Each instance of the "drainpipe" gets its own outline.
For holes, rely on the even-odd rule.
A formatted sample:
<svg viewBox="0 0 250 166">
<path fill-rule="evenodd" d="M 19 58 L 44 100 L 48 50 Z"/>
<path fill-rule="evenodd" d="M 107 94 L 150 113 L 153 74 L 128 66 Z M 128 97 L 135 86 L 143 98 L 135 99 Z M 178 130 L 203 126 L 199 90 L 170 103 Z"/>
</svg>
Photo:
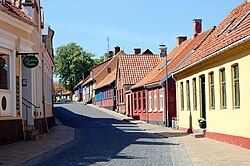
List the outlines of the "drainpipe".
<svg viewBox="0 0 250 166">
<path fill-rule="evenodd" d="M 47 133 L 49 132 L 48 124 L 46 116 L 45 104 L 45 100 L 44 87 L 44 52 L 42 55 L 42 97 L 43 111 L 45 124 Z"/>
</svg>

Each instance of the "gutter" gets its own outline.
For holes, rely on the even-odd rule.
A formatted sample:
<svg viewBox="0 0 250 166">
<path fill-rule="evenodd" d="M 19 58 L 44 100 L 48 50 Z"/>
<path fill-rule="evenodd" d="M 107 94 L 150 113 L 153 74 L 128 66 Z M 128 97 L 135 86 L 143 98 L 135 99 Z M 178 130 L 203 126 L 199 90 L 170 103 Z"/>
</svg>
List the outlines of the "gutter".
<svg viewBox="0 0 250 166">
<path fill-rule="evenodd" d="M 229 45 L 213 53 L 197 61 L 183 68 L 178 71 L 173 73 L 173 75 L 177 74 L 187 69 L 199 64 L 200 63 L 217 55 L 218 54 L 222 53 L 230 49 L 243 43 L 249 40 L 250 40 L 250 35 L 242 39 L 240 39 L 240 40 Z"/>
</svg>

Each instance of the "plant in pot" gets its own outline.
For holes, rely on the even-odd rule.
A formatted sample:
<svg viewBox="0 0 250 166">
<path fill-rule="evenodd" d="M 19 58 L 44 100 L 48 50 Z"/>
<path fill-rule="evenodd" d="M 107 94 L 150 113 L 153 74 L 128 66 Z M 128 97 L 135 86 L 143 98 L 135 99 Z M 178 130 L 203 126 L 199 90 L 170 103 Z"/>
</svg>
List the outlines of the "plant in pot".
<svg viewBox="0 0 250 166">
<path fill-rule="evenodd" d="M 204 128 L 202 129 L 206 128 L 206 119 L 202 118 L 199 118 L 198 121 L 200 128 Z"/>
</svg>

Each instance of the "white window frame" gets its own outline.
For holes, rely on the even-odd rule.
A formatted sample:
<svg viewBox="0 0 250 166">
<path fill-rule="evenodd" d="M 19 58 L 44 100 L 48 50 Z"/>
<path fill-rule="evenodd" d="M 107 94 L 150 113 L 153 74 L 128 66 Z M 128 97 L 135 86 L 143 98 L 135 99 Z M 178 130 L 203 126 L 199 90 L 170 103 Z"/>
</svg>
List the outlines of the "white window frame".
<svg viewBox="0 0 250 166">
<path fill-rule="evenodd" d="M 148 100 L 149 108 L 148 112 L 152 112 L 152 92 L 150 91 L 148 91 Z"/>
<path fill-rule="evenodd" d="M 159 91 L 160 97 L 160 110 L 158 111 L 163 112 L 164 108 L 164 92 L 162 87 Z"/>
<path fill-rule="evenodd" d="M 157 90 L 155 88 L 154 93 L 154 112 L 157 112 Z"/>
</svg>

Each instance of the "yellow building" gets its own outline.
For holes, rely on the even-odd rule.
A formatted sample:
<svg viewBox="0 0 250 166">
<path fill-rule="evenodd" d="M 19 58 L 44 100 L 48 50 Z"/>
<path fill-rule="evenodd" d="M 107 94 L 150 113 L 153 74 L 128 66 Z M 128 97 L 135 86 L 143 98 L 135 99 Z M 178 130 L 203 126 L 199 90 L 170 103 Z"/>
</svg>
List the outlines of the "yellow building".
<svg viewBox="0 0 250 166">
<path fill-rule="evenodd" d="M 177 81 L 176 85 L 177 99 L 178 103 L 177 108 L 179 130 L 183 130 L 197 132 L 200 127 L 206 129 L 205 136 L 207 137 L 237 145 L 250 149 L 250 94 L 250 90 L 249 86 L 250 78 L 248 73 L 250 64 L 250 2 L 246 1 L 241 5 L 234 9 L 220 24 L 205 41 L 186 61 L 174 74 Z M 198 119 L 205 121 L 199 124 Z"/>
<path fill-rule="evenodd" d="M 48 131 L 47 129 L 53 125 L 52 102 L 52 75 L 54 63 L 53 60 L 53 54 L 49 51 L 52 49 L 47 49 L 42 42 L 42 32 L 43 24 L 42 13 L 39 0 L 26 2 L 19 0 L 0 0 L 0 132 L 0 144 L 3 144 L 13 142 L 24 139 L 26 129 L 27 130 L 38 130 L 40 134 Z M 28 68 L 24 64 L 24 58 L 27 57 L 27 53 L 36 53 L 35 57 L 38 59 L 38 63 L 36 67 L 32 68 Z M 43 38 L 50 38 L 54 36 L 50 33 Z"/>
</svg>

